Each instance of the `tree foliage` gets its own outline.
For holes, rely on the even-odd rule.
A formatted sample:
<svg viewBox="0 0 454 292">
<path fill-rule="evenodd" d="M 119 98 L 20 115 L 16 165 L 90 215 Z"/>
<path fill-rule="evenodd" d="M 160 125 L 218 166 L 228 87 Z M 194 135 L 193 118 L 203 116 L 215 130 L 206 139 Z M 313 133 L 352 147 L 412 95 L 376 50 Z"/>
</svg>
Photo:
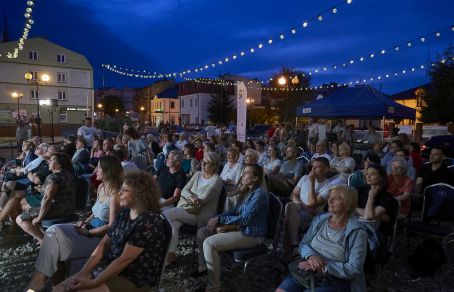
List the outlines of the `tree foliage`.
<svg viewBox="0 0 454 292">
<path fill-rule="evenodd" d="M 306 90 L 295 90 L 298 89 L 310 88 L 310 76 L 304 72 L 285 66 L 281 66 L 280 70 L 272 75 L 272 81 L 268 82 L 270 87 L 281 88 L 284 90 L 268 91 L 268 98 L 270 101 L 270 107 L 276 108 L 283 122 L 286 117 L 288 121 L 294 121 L 296 114 L 296 107 L 309 100 L 311 96 L 310 92 Z M 279 78 L 284 77 L 286 81 L 285 85 L 279 84 Z M 294 79 L 295 76 L 298 79 Z"/>
<path fill-rule="evenodd" d="M 431 68 L 429 72 L 432 82 L 432 90 L 428 92 L 423 96 L 421 97 L 423 101 L 422 114 L 422 121 L 425 123 L 436 123 L 445 124 L 454 121 L 454 48 L 451 44 L 442 54 L 437 56 L 437 60 Z"/>
<path fill-rule="evenodd" d="M 221 85 L 220 94 L 212 94 L 210 99 L 208 103 L 208 115 L 211 122 L 218 123 L 226 123 L 231 120 L 235 118 L 235 108 L 233 102 L 235 101 L 228 94 L 226 88 Z"/>
<path fill-rule="evenodd" d="M 103 108 L 104 112 L 112 116 L 115 115 L 117 108 L 120 113 L 124 111 L 124 106 L 122 101 L 118 96 L 110 95 L 103 98 L 105 99 L 102 100 Z"/>
</svg>

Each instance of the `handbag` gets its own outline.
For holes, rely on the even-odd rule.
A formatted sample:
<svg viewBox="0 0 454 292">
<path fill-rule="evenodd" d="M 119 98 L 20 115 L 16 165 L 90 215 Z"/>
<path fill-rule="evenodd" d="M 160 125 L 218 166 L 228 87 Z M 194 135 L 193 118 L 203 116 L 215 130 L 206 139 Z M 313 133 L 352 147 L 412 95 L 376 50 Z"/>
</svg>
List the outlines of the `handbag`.
<svg viewBox="0 0 454 292">
<path fill-rule="evenodd" d="M 182 208 L 188 212 L 189 213 L 194 215 L 198 215 L 201 211 L 202 206 L 200 205 L 195 205 L 193 204 L 184 197 L 183 196 L 179 199 L 182 199 L 185 203 L 180 206 Z"/>
<path fill-rule="evenodd" d="M 216 233 L 225 233 L 239 231 L 241 230 L 241 227 L 238 225 L 231 225 L 228 224 L 224 225 L 217 225 L 216 229 Z"/>
<path fill-rule="evenodd" d="M 288 265 L 288 269 L 290 274 L 295 280 L 296 282 L 302 286 L 307 289 L 311 289 L 311 291 L 315 291 L 315 285 L 314 276 L 316 273 L 309 271 L 305 271 L 299 268 L 299 263 L 305 261 L 304 259 L 299 259 L 292 262 Z"/>
</svg>

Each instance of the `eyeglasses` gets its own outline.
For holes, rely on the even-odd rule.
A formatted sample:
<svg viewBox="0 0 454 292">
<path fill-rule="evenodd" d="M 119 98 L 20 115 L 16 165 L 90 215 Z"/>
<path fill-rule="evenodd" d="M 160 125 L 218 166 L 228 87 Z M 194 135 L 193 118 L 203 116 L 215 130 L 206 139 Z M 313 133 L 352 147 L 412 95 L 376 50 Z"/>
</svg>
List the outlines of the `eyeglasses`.
<svg viewBox="0 0 454 292">
<path fill-rule="evenodd" d="M 204 166 L 212 164 L 211 163 L 207 161 L 202 161 L 202 165 Z"/>
</svg>

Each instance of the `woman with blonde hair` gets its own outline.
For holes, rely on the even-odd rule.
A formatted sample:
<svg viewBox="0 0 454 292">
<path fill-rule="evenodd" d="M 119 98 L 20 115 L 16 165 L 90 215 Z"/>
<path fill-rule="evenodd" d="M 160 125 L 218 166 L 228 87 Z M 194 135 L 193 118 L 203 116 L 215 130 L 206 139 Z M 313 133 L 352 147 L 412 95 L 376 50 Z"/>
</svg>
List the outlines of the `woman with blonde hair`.
<svg viewBox="0 0 454 292">
<path fill-rule="evenodd" d="M 169 248 L 169 253 L 167 259 L 168 264 L 176 261 L 176 253 L 179 236 L 179 229 L 184 224 L 199 226 L 205 225 L 209 218 L 215 215 L 217 211 L 218 200 L 221 192 L 222 184 L 222 180 L 217 171 L 220 165 L 220 157 L 216 152 L 205 153 L 202 163 L 202 170 L 193 176 L 183 189 L 177 207 L 166 210 L 164 214 L 168 220 L 172 227 L 172 237 Z"/>
<path fill-rule="evenodd" d="M 351 148 L 348 143 L 342 142 L 338 147 L 338 156 L 332 159 L 330 163 L 331 169 L 337 173 L 338 177 L 342 179 L 346 183 L 349 175 L 355 170 L 355 162 L 351 155 Z"/>
<path fill-rule="evenodd" d="M 316 216 L 312 222 L 300 245 L 299 251 L 302 258 L 289 266 L 291 275 L 287 276 L 275 291 L 280 292 L 302 291 L 310 287 L 305 287 L 303 283 L 298 282 L 297 278 L 323 278 L 323 281 L 315 281 L 315 289 L 330 291 L 366 291 L 365 277 L 363 267 L 367 252 L 368 235 L 366 226 L 360 223 L 354 213 L 357 206 L 358 194 L 354 188 L 344 185 L 336 185 L 330 189 L 328 201 L 328 212 Z"/>
</svg>

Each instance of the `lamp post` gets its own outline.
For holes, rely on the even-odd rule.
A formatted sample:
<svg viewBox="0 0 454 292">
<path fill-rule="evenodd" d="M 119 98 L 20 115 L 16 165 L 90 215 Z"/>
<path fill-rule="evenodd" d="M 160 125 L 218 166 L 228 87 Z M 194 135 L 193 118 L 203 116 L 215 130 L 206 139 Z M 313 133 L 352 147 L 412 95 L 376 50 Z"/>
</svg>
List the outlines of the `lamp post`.
<svg viewBox="0 0 454 292">
<path fill-rule="evenodd" d="M 50 79 L 49 75 L 45 74 L 41 74 L 40 78 L 33 79 L 33 74 L 29 72 L 27 72 L 24 76 L 28 83 L 36 86 L 36 92 L 37 112 L 37 134 L 40 138 L 41 136 L 41 122 L 40 117 L 39 96 L 39 88 L 40 84 L 42 86 L 47 85 L 47 84 Z"/>
<path fill-rule="evenodd" d="M 57 110 L 58 104 L 58 100 L 56 99 L 51 99 L 49 100 L 42 100 L 40 101 L 40 105 L 45 106 L 47 106 L 48 112 L 50 113 L 51 119 L 51 143 L 54 144 L 54 126 L 53 113 Z"/>
<path fill-rule="evenodd" d="M 281 76 L 278 80 L 279 85 L 287 89 L 285 104 L 285 122 L 287 122 L 288 116 L 288 109 L 289 91 L 289 85 L 285 76 Z M 299 83 L 299 80 L 297 76 L 296 76 L 291 79 L 291 82 L 294 87 Z"/>
<path fill-rule="evenodd" d="M 11 94 L 13 98 L 17 99 L 17 115 L 16 119 L 19 119 L 20 117 L 20 110 L 19 103 L 21 98 L 22 100 L 23 94 L 16 92 L 14 92 Z"/>
<path fill-rule="evenodd" d="M 250 115 L 251 113 L 251 108 L 252 104 L 256 101 L 253 99 L 247 98 L 246 100 L 247 106 L 249 110 Z M 252 115 L 249 120 L 249 127 L 252 128 Z"/>
</svg>

